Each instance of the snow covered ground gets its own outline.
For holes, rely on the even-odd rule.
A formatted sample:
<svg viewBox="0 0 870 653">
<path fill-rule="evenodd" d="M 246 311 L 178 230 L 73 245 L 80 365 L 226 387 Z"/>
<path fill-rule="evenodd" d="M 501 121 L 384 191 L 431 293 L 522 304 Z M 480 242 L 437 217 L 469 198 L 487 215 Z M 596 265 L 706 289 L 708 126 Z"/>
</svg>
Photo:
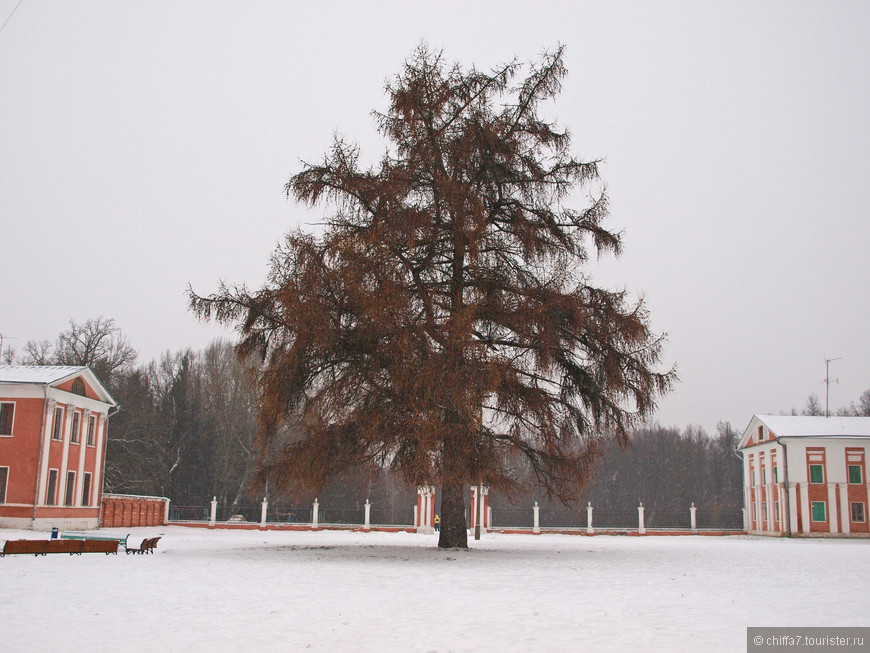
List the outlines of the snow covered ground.
<svg viewBox="0 0 870 653">
<path fill-rule="evenodd" d="M 145 536 L 162 535 L 155 555 L 10 556 L 0 559 L 0 651 L 16 651 L 378 651 L 745 651 L 747 626 L 867 626 L 870 612 L 870 540 L 792 540 L 745 537 L 645 537 L 487 534 L 468 551 L 436 550 L 436 536 L 399 533 L 237 531 L 162 527 L 133 529 L 104 529 L 101 534 L 131 534 L 130 542 L 137 545 Z M 0 539 L 45 538 L 40 532 L 1 530 Z"/>
</svg>

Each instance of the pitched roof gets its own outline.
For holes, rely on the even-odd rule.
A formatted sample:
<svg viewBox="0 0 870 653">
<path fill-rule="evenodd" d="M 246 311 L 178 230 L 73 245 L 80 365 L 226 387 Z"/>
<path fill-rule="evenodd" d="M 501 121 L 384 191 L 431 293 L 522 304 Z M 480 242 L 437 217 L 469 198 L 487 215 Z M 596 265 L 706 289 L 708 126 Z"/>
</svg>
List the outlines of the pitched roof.
<svg viewBox="0 0 870 653">
<path fill-rule="evenodd" d="M 753 440 L 754 432 L 759 424 L 765 425 L 773 436 L 778 437 L 835 438 L 839 437 L 866 438 L 870 437 L 870 417 L 836 416 L 825 417 L 821 416 L 762 415 L 754 415 L 737 445 L 741 449 L 747 447 Z"/>
<path fill-rule="evenodd" d="M 84 376 L 97 394 L 100 400 L 113 406 L 118 405 L 107 389 L 88 366 L 39 366 L 17 365 L 0 365 L 0 384 L 22 384 L 55 385 L 73 377 L 80 375 Z"/>
<path fill-rule="evenodd" d="M 88 368 L 84 366 L 39 366 L 17 365 L 0 365 L 0 383 L 25 383 L 48 384 L 54 383 L 76 374 L 80 374 Z"/>
</svg>

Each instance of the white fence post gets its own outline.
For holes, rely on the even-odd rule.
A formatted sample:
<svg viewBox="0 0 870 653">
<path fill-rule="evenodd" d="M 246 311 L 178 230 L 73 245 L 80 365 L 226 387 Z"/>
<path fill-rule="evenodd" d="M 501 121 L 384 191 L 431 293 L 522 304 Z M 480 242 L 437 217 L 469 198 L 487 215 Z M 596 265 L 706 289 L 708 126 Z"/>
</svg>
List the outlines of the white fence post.
<svg viewBox="0 0 870 653">
<path fill-rule="evenodd" d="M 164 524 L 168 524 L 170 520 L 170 499 L 167 498 L 165 501 L 165 507 Z"/>
<path fill-rule="evenodd" d="M 415 504 L 413 508 L 414 520 L 414 522 L 415 528 L 419 528 L 420 524 L 418 516 L 418 513 L 419 509 L 417 504 Z"/>
<path fill-rule="evenodd" d="M 371 504 L 367 498 L 365 505 L 364 524 L 364 530 L 370 530 L 370 514 Z"/>
<path fill-rule="evenodd" d="M 638 533 L 642 535 L 646 533 L 644 522 L 644 508 L 642 502 L 638 505 Z"/>
<path fill-rule="evenodd" d="M 590 535 L 594 534 L 593 521 L 593 507 L 591 506 L 591 502 L 587 502 L 587 527 L 586 532 Z"/>
<path fill-rule="evenodd" d="M 311 524 L 314 529 L 318 526 L 319 512 L 319 503 L 317 499 L 315 499 L 313 504 L 312 515 L 312 520 Z"/>
<path fill-rule="evenodd" d="M 697 533 L 696 514 L 696 507 L 692 501 L 690 508 L 690 529 L 692 533 Z"/>
<path fill-rule="evenodd" d="M 216 526 L 216 512 L 217 506 L 216 495 L 210 503 L 211 508 L 210 509 L 210 513 L 209 526 Z"/>
<path fill-rule="evenodd" d="M 540 533 L 539 516 L 539 506 L 536 500 L 533 510 L 533 533 L 538 534 Z"/>
<path fill-rule="evenodd" d="M 268 500 L 265 496 L 262 501 L 261 510 L 261 519 L 260 523 L 261 527 L 266 527 L 268 504 Z"/>
</svg>

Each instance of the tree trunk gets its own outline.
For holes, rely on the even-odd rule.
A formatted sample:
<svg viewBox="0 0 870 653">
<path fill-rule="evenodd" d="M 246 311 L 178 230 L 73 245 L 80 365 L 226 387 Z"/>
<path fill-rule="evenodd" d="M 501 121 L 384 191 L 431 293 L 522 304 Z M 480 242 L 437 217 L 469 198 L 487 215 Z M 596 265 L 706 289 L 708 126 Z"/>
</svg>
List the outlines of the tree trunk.
<svg viewBox="0 0 870 653">
<path fill-rule="evenodd" d="M 464 484 L 460 481 L 442 485 L 440 531 L 438 548 L 468 548 L 467 541 L 467 531 L 464 500 Z"/>
</svg>

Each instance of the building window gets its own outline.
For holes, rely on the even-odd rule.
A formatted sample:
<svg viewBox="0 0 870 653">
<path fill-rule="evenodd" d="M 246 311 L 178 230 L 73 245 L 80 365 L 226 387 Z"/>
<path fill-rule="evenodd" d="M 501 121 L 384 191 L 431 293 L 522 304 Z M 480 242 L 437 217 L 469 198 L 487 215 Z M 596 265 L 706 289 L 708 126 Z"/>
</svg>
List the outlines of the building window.
<svg viewBox="0 0 870 653">
<path fill-rule="evenodd" d="M 48 484 L 45 501 L 46 505 L 56 505 L 56 496 L 57 488 L 58 470 L 54 469 L 49 469 Z"/>
<path fill-rule="evenodd" d="M 11 436 L 12 434 L 13 421 L 15 404 L 12 402 L 4 402 L 0 404 L 0 436 Z"/>
<path fill-rule="evenodd" d="M 810 483 L 821 484 L 819 483 L 824 483 L 824 466 L 820 464 L 809 464 L 810 476 Z"/>
<path fill-rule="evenodd" d="M 95 446 L 95 432 L 96 418 L 94 415 L 90 415 L 88 420 L 87 443 L 88 446 Z"/>
<path fill-rule="evenodd" d="M 763 426 L 758 426 L 757 433 L 757 440 L 758 442 L 762 442 L 764 438 L 763 435 Z"/>
<path fill-rule="evenodd" d="M 84 475 L 83 484 L 81 506 L 87 506 L 91 505 L 90 499 L 91 483 L 92 474 L 87 471 Z"/>
<path fill-rule="evenodd" d="M 865 504 L 859 502 L 857 503 L 851 503 L 851 521 L 856 522 L 863 523 L 865 520 Z"/>
<path fill-rule="evenodd" d="M 9 467 L 0 467 L 0 504 L 6 503 L 6 493 L 7 483 L 8 479 Z"/>
<path fill-rule="evenodd" d="M 774 464 L 773 471 L 773 475 L 774 483 L 778 485 L 778 467 Z"/>
<path fill-rule="evenodd" d="M 82 396 L 86 396 L 85 384 L 82 379 L 78 376 L 72 383 L 71 389 L 72 393 Z"/>
<path fill-rule="evenodd" d="M 766 485 L 766 469 L 762 467 L 761 472 L 761 483 L 762 485 Z"/>
<path fill-rule="evenodd" d="M 762 503 L 762 518 L 765 522 L 768 518 L 767 505 L 766 501 Z"/>
<path fill-rule="evenodd" d="M 812 502 L 811 509 L 812 517 L 812 521 L 819 522 L 826 522 L 826 506 L 825 502 Z"/>
<path fill-rule="evenodd" d="M 862 469 L 861 465 L 849 465 L 848 470 L 849 484 L 860 484 L 863 482 L 862 475 Z"/>
<path fill-rule="evenodd" d="M 65 500 L 64 505 L 68 506 L 72 506 L 74 497 L 75 481 L 75 471 L 68 471 L 67 476 L 67 481 L 65 495 Z"/>
<path fill-rule="evenodd" d="M 780 502 L 776 500 L 775 505 L 775 521 L 778 522 L 780 521 Z"/>
<path fill-rule="evenodd" d="M 52 440 L 62 440 L 63 407 L 56 407 L 54 415 L 54 419 L 52 435 Z"/>
<path fill-rule="evenodd" d="M 70 442 L 73 444 L 79 444 L 79 428 L 80 418 L 78 412 L 73 412 L 71 424 L 71 433 Z"/>
</svg>

